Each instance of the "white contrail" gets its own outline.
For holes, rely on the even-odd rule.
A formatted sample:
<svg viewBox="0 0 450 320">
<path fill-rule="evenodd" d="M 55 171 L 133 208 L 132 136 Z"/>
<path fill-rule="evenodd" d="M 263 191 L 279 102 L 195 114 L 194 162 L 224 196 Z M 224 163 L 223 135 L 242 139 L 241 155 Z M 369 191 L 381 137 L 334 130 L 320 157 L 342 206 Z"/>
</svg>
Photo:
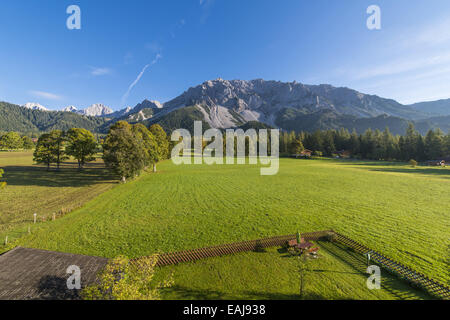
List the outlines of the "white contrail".
<svg viewBox="0 0 450 320">
<path fill-rule="evenodd" d="M 123 96 L 122 99 L 122 104 L 125 104 L 125 102 L 134 86 L 139 82 L 141 78 L 144 74 L 147 68 L 155 64 L 161 57 L 160 53 L 159 55 L 158 53 L 155 58 L 151 63 L 144 66 L 144 67 L 132 84 L 129 87 L 127 91 Z"/>
</svg>

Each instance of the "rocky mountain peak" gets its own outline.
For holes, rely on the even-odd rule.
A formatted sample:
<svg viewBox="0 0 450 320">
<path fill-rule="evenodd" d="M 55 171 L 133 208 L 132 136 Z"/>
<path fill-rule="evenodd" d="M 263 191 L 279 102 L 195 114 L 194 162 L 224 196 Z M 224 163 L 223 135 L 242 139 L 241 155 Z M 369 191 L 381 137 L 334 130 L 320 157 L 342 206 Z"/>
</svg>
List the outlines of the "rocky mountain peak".
<svg viewBox="0 0 450 320">
<path fill-rule="evenodd" d="M 68 106 L 62 109 L 61 111 L 66 112 L 77 112 L 78 110 L 75 106 L 71 105 L 72 106 Z"/>
<path fill-rule="evenodd" d="M 47 108 L 38 103 L 33 102 L 29 102 L 22 106 L 28 109 L 34 110 L 49 111 Z"/>
<path fill-rule="evenodd" d="M 105 116 L 113 113 L 113 110 L 107 106 L 104 105 L 100 103 L 96 103 L 98 104 L 93 104 L 89 107 L 81 111 L 82 114 L 89 116 Z"/>
</svg>

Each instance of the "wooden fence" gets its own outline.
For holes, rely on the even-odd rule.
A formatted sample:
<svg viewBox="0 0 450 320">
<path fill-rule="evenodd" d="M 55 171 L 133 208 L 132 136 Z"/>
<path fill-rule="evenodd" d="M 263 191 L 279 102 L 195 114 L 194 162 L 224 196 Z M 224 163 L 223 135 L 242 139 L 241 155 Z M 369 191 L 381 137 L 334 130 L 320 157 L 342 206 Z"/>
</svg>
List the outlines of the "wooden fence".
<svg viewBox="0 0 450 320">
<path fill-rule="evenodd" d="M 370 254 L 370 259 L 376 262 L 383 268 L 405 280 L 414 286 L 421 287 L 431 294 L 444 299 L 450 299 L 450 288 L 428 277 L 423 274 L 412 269 L 384 255 L 361 244 L 337 232 L 333 232 L 333 240 L 343 244 L 353 249 L 357 252 L 363 254 Z"/>
<path fill-rule="evenodd" d="M 421 287 L 434 296 L 445 299 L 450 299 L 450 289 L 446 286 L 384 255 L 361 244 L 339 233 L 332 230 L 326 230 L 317 232 L 303 233 L 300 236 L 307 241 L 317 241 L 321 240 L 338 242 L 352 249 L 361 254 L 370 254 L 372 260 L 378 264 L 383 268 L 409 282 L 414 286 Z M 180 263 L 197 261 L 206 258 L 223 256 L 242 252 L 255 251 L 265 248 L 277 246 L 283 246 L 287 241 L 296 239 L 296 233 L 291 235 L 279 236 L 248 241 L 220 245 L 190 250 L 159 254 L 156 266 L 161 267 Z M 139 260 L 135 258 L 133 261 Z"/>
<path fill-rule="evenodd" d="M 265 248 L 284 245 L 287 241 L 296 239 L 296 234 L 289 235 L 286 235 L 241 242 L 220 245 L 196 249 L 169 253 L 160 254 L 156 265 L 160 267 L 170 265 L 186 262 L 191 262 L 210 257 L 216 257 L 233 254 L 241 252 L 255 251 Z M 329 236 L 331 231 L 318 231 L 320 232 L 302 233 L 300 236 L 306 240 L 316 241 Z"/>
</svg>

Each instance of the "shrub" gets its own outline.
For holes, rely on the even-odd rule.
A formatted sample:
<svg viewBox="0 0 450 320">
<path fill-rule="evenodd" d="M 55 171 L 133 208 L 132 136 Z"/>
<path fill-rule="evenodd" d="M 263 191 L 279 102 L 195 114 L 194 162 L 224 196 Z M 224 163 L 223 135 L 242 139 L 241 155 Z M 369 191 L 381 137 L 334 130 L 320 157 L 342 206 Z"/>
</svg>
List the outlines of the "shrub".
<svg viewBox="0 0 450 320">
<path fill-rule="evenodd" d="M 409 161 L 409 163 L 413 168 L 417 166 L 417 164 L 418 164 L 416 160 L 412 159 Z"/>
<path fill-rule="evenodd" d="M 321 157 L 323 156 L 323 152 L 321 151 L 314 151 L 313 154 L 314 156 Z"/>
<path fill-rule="evenodd" d="M 155 267 L 158 260 L 158 255 L 154 255 L 149 257 L 141 258 L 132 262 L 128 258 L 121 256 L 111 260 L 100 274 L 97 283 L 82 290 L 82 298 L 88 300 L 160 300 L 160 289 L 169 287 L 173 285 L 173 280 L 172 276 L 160 283 L 155 283 L 154 279 L 155 271 Z"/>
</svg>

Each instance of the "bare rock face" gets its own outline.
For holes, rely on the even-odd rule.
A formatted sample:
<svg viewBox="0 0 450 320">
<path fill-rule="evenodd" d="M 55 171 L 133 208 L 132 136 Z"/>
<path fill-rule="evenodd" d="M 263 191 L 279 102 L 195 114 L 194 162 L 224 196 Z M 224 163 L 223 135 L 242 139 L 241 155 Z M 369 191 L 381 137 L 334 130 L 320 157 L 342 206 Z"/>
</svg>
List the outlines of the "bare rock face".
<svg viewBox="0 0 450 320">
<path fill-rule="evenodd" d="M 104 105 L 99 103 L 100 104 L 94 104 L 89 107 L 85 109 L 80 111 L 80 113 L 85 115 L 88 116 L 106 116 L 113 113 L 113 110 L 110 108 Z"/>
<path fill-rule="evenodd" d="M 259 79 L 249 81 L 241 80 L 225 80 L 219 79 L 207 81 L 200 85 L 189 89 L 178 97 L 164 104 L 162 111 L 154 116 L 156 118 L 167 114 L 177 109 L 189 106 L 195 106 L 204 114 L 205 120 L 214 128 L 227 128 L 236 126 L 249 121 L 260 121 L 276 127 L 276 120 L 280 113 L 287 109 L 293 109 L 297 112 L 308 114 L 326 110 L 341 114 L 349 115 L 357 117 L 374 117 L 385 114 L 411 119 L 419 115 L 410 108 L 392 100 L 364 94 L 348 88 L 339 88 L 328 85 L 307 85 L 295 82 L 266 81 Z"/>
<path fill-rule="evenodd" d="M 163 108 L 163 104 L 162 104 L 158 101 L 153 100 L 149 100 L 145 99 L 145 100 L 137 105 L 129 112 L 130 114 L 137 113 L 143 109 L 159 109 Z"/>
<path fill-rule="evenodd" d="M 78 109 L 74 106 L 68 106 L 64 108 L 60 111 L 66 112 L 70 112 L 77 113 L 78 111 Z"/>
</svg>

